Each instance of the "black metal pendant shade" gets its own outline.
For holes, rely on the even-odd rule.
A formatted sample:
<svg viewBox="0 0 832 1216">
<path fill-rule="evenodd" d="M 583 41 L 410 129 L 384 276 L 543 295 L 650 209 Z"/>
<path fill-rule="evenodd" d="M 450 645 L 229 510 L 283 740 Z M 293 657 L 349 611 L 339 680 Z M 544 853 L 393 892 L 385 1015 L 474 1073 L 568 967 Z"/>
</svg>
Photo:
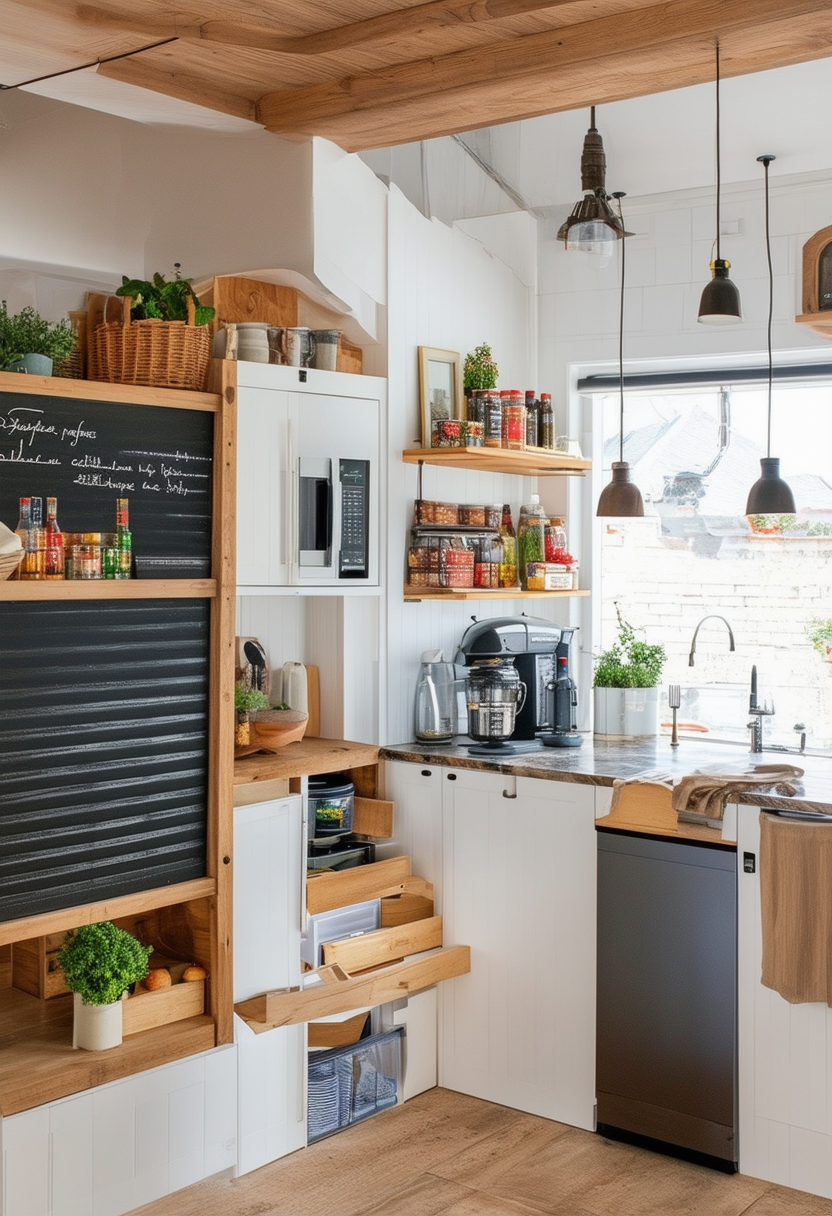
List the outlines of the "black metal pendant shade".
<svg viewBox="0 0 832 1216">
<path fill-rule="evenodd" d="M 737 287 L 728 274 L 730 264 L 727 260 L 719 259 L 711 263 L 712 279 L 703 290 L 700 301 L 698 317 L 699 322 L 714 325 L 724 325 L 737 323 L 742 320 L 740 295 Z"/>
<path fill-rule="evenodd" d="M 596 514 L 599 517 L 641 517 L 645 514 L 642 496 L 636 484 L 630 480 L 630 470 L 628 462 L 618 461 L 612 463 L 612 480 L 604 489 L 599 498 Z"/>
<path fill-rule="evenodd" d="M 788 484 L 780 478 L 780 458 L 768 456 L 760 459 L 761 476 L 752 486 L 749 492 L 746 508 L 746 515 L 769 514 L 794 514 L 796 509 L 794 497 Z"/>
<path fill-rule="evenodd" d="M 602 138 L 595 125 L 595 106 L 591 110 L 590 127 L 584 139 L 581 161 L 581 172 L 583 196 L 576 204 L 571 213 L 558 230 L 557 239 L 565 241 L 567 248 L 595 252 L 606 246 L 610 246 L 624 235 L 624 226 L 620 217 L 611 208 L 605 186 L 606 161 Z"/>
<path fill-rule="evenodd" d="M 624 301 L 626 240 L 622 239 L 620 253 L 619 322 L 619 460 L 611 464 L 612 479 L 600 495 L 596 511 L 597 517 L 642 517 L 644 513 L 643 499 L 638 487 L 631 481 L 629 464 L 623 458 L 624 432 L 624 388 L 623 365 Z M 629 235 L 624 230 L 621 200 L 624 196 L 623 192 L 615 192 L 612 197 L 617 200 L 623 238 Z"/>
<path fill-rule="evenodd" d="M 715 83 L 716 91 L 716 103 L 715 107 L 716 125 L 715 141 L 716 163 L 716 217 L 715 256 L 711 264 L 712 278 L 702 291 L 698 315 L 698 322 L 711 325 L 726 325 L 738 323 L 742 318 L 740 297 L 738 289 L 728 276 L 730 263 L 721 257 L 720 246 L 721 163 L 720 146 L 720 64 L 719 43 L 715 48 L 716 61 Z"/>
</svg>

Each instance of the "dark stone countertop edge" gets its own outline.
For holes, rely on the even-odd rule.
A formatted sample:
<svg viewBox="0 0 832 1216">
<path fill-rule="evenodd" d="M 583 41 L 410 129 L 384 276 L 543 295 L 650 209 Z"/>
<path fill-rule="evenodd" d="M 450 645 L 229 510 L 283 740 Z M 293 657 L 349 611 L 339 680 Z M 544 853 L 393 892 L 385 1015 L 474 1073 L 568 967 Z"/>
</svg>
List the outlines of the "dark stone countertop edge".
<svg viewBox="0 0 832 1216">
<path fill-rule="evenodd" d="M 832 812 L 832 758 L 765 751 L 757 756 L 744 749 L 727 745 L 692 742 L 671 750 L 668 737 L 660 736 L 644 739 L 612 740 L 583 735 L 581 747 L 574 748 L 541 748 L 502 759 L 469 754 L 470 740 L 463 736 L 448 744 L 427 745 L 415 742 L 380 747 L 379 758 L 432 766 L 451 767 L 519 777 L 554 780 L 610 788 L 616 780 L 658 773 L 679 778 L 706 766 L 712 772 L 717 766 L 728 776 L 738 774 L 755 765 L 779 763 L 805 769 L 795 796 L 779 795 L 765 791 L 743 793 L 741 801 L 746 804 L 772 809 Z"/>
</svg>

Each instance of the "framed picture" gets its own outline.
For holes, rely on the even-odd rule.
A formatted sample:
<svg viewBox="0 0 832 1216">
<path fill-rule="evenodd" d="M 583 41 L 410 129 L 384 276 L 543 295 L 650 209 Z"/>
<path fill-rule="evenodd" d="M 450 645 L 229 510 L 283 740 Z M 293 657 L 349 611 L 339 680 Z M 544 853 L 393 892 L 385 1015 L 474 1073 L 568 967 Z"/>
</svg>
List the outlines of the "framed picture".
<svg viewBox="0 0 832 1216">
<path fill-rule="evenodd" d="M 460 356 L 455 352 L 419 346 L 419 378 L 422 428 L 422 448 L 431 448 L 432 421 L 437 420 L 461 419 L 462 391 Z"/>
</svg>

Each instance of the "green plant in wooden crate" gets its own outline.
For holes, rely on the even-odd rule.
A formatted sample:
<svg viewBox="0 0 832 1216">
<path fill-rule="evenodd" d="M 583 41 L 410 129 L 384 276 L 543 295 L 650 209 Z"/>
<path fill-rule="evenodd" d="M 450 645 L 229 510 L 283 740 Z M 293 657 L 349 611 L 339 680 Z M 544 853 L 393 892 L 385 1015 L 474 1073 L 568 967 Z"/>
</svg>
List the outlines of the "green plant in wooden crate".
<svg viewBox="0 0 832 1216">
<path fill-rule="evenodd" d="M 63 945 L 58 952 L 58 961 L 63 971 L 67 986 L 80 996 L 85 1005 L 105 1005 L 118 1001 L 131 985 L 144 978 L 148 972 L 148 959 L 154 947 L 144 945 L 132 934 L 108 921 L 81 926 L 68 932 Z"/>
<path fill-rule="evenodd" d="M 215 311 L 212 307 L 200 304 L 189 280 L 180 276 L 180 263 L 175 263 L 175 278 L 169 280 L 155 272 L 151 280 L 130 279 L 124 275 L 122 285 L 116 290 L 116 296 L 131 296 L 131 320 L 154 319 L 169 321 L 187 321 L 189 299 L 193 302 L 195 309 L 195 325 L 205 325 L 214 318 Z"/>
<path fill-rule="evenodd" d="M 667 654 L 662 644 L 651 644 L 638 639 L 633 627 L 624 620 L 617 602 L 615 606 L 618 622 L 618 632 L 616 640 L 611 647 L 595 658 L 594 686 L 612 688 L 650 688 L 658 684 Z"/>
<path fill-rule="evenodd" d="M 18 314 L 10 314 L 5 300 L 0 302 L 0 370 L 8 370 L 27 354 L 40 354 L 57 362 L 69 356 L 75 344 L 75 336 L 68 320 L 64 318 L 57 322 L 51 322 L 42 317 L 32 306 L 26 306 Z"/>
<path fill-rule="evenodd" d="M 490 389 L 496 386 L 499 373 L 499 368 L 494 360 L 490 346 L 482 343 L 466 355 L 463 366 L 463 386 L 466 396 L 474 389 Z"/>
</svg>

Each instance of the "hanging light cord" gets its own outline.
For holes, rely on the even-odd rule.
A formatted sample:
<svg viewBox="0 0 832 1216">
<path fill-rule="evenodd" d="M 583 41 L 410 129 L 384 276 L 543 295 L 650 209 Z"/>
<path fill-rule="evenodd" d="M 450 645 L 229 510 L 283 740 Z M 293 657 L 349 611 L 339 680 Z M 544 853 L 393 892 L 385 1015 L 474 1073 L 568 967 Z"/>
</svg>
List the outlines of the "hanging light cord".
<svg viewBox="0 0 832 1216">
<path fill-rule="evenodd" d="M 773 269 L 771 251 L 770 228 L 769 191 L 769 166 L 774 157 L 770 155 L 766 155 L 756 158 L 764 165 L 765 177 L 765 223 L 767 259 L 769 282 L 768 316 L 767 321 L 768 379 L 767 420 L 767 440 L 766 454 L 769 458 L 771 454 L 772 385 L 773 374 L 772 361 L 772 328 L 773 306 Z"/>
<path fill-rule="evenodd" d="M 621 199 L 625 196 L 623 192 L 614 192 L 612 196 L 617 202 L 622 234 L 620 260 L 619 343 L 619 388 L 620 410 L 619 433 L 619 461 L 623 463 L 624 436 L 623 431 L 624 407 L 623 352 L 624 330 L 624 300 L 625 278 L 625 259 L 626 237 Z"/>
<path fill-rule="evenodd" d="M 721 260 L 720 245 L 720 211 L 721 177 L 720 128 L 720 58 L 719 43 L 716 42 L 716 103 L 715 107 L 716 123 L 716 261 Z"/>
</svg>

